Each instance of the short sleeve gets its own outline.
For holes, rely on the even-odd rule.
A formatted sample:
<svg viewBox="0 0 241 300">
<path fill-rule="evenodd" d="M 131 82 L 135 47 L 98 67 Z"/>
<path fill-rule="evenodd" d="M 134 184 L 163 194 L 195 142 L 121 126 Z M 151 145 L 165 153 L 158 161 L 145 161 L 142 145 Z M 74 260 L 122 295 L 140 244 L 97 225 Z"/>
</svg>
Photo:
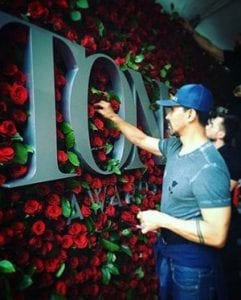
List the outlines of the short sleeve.
<svg viewBox="0 0 241 300">
<path fill-rule="evenodd" d="M 208 208 L 229 206 L 231 202 L 230 201 L 230 196 L 229 187 L 230 181 L 229 174 L 215 164 L 211 164 L 213 165 L 208 165 L 204 166 L 192 180 L 192 187 L 194 195 L 198 202 L 200 208 Z"/>
</svg>

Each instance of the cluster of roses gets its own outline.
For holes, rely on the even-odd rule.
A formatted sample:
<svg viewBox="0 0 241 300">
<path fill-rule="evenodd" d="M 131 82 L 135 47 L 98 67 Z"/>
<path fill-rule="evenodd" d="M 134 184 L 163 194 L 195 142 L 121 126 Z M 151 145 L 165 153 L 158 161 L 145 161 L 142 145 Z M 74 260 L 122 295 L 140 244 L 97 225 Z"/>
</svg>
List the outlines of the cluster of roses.
<svg viewBox="0 0 241 300">
<path fill-rule="evenodd" d="M 65 133 L 63 129 L 64 120 L 61 103 L 66 81 L 64 68 L 56 53 L 55 73 L 56 124 L 58 141 L 58 161 L 60 169 L 64 172 L 74 172 L 78 174 L 77 178 L 0 191 L 0 259 L 9 259 L 19 268 L 15 277 L 11 277 L 12 296 L 16 299 L 49 299 L 55 295 L 60 295 L 69 299 L 140 299 L 153 299 L 157 292 L 157 282 L 155 277 L 153 247 L 156 237 L 153 233 L 143 236 L 137 228 L 136 213 L 141 210 L 158 208 L 161 195 L 162 168 L 157 166 L 151 154 L 142 150 L 138 152 L 147 170 L 122 171 L 116 168 L 112 175 L 104 176 L 93 175 L 81 168 L 81 162 L 73 162 L 69 159 Z M 99 52 L 104 53 L 113 58 L 123 71 L 129 68 L 142 73 L 150 100 L 154 102 L 159 96 L 156 92 L 154 80 L 158 79 L 174 89 L 186 81 L 204 81 L 207 76 L 207 66 L 200 52 L 196 51 L 191 62 L 186 59 L 193 54 L 181 45 L 185 42 L 190 43 L 189 37 L 182 33 L 179 25 L 162 12 L 161 7 L 152 0 L 87 1 L 75 0 L 16 1 L 1 1 L 0 9 L 10 14 L 18 16 L 63 36 L 85 47 L 88 55 Z M 0 65 L 0 184 L 12 179 L 16 179 L 27 174 L 30 149 L 25 145 L 24 134 L 27 125 L 29 98 L 26 86 L 26 76 L 23 72 L 23 62 L 22 53 L 27 40 L 27 31 L 21 27 L 1 29 Z M 101 168 L 106 169 L 112 157 L 112 146 L 119 137 L 121 133 L 106 122 L 94 109 L 94 104 L 101 99 L 109 100 L 117 113 L 122 102 L 115 94 L 110 92 L 110 77 L 101 65 L 96 65 L 92 72 L 90 85 L 88 113 L 89 117 L 90 139 L 94 157 Z M 0 299 L 4 290 L 4 282 L 0 281 Z"/>
</svg>

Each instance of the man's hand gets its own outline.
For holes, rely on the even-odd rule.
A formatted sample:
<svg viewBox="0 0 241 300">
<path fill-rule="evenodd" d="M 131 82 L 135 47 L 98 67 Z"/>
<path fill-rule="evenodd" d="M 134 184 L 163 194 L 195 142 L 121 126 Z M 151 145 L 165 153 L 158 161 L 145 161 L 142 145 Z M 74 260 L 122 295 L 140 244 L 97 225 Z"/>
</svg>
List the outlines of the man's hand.
<svg viewBox="0 0 241 300">
<path fill-rule="evenodd" d="M 95 104 L 94 105 L 96 109 L 97 112 L 99 113 L 104 117 L 108 119 L 112 119 L 112 117 L 116 115 L 116 114 L 111 106 L 111 104 L 109 102 L 102 100 L 101 101 Z"/>
<path fill-rule="evenodd" d="M 143 234 L 144 234 L 150 231 L 155 231 L 161 228 L 161 223 L 162 215 L 163 215 L 160 211 L 154 210 L 147 210 L 145 211 L 140 211 L 137 215 L 137 219 L 139 219 L 140 223 L 139 229 L 140 228 Z"/>
</svg>

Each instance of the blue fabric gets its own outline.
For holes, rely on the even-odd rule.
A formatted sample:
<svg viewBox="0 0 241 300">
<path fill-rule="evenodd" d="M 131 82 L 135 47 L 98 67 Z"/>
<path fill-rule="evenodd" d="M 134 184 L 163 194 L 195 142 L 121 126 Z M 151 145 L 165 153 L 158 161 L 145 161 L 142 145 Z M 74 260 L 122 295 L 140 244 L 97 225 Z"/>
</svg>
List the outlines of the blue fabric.
<svg viewBox="0 0 241 300">
<path fill-rule="evenodd" d="M 206 300 L 210 299 L 221 300 L 227 300 L 227 293 L 224 282 L 223 273 L 219 259 L 219 251 L 216 249 L 190 242 L 191 243 L 170 245 L 165 244 L 160 237 L 155 246 L 156 264 L 156 269 L 160 285 L 160 300 Z"/>
</svg>

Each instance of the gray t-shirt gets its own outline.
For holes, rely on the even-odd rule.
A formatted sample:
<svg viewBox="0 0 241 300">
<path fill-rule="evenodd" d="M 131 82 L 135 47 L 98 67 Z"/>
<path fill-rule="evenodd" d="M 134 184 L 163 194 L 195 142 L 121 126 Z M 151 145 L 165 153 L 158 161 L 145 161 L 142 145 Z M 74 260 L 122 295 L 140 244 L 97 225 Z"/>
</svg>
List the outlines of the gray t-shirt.
<svg viewBox="0 0 241 300">
<path fill-rule="evenodd" d="M 230 205 L 230 191 L 229 193 L 230 177 L 227 167 L 222 157 L 215 147 L 209 141 L 194 151 L 185 155 L 179 155 L 180 150 L 182 145 L 180 139 L 175 137 L 161 140 L 159 144 L 160 151 L 166 156 L 166 163 L 163 181 L 163 187 L 161 205 L 161 211 L 178 218 L 187 219 L 201 218 L 201 208 L 225 207 Z"/>
</svg>

